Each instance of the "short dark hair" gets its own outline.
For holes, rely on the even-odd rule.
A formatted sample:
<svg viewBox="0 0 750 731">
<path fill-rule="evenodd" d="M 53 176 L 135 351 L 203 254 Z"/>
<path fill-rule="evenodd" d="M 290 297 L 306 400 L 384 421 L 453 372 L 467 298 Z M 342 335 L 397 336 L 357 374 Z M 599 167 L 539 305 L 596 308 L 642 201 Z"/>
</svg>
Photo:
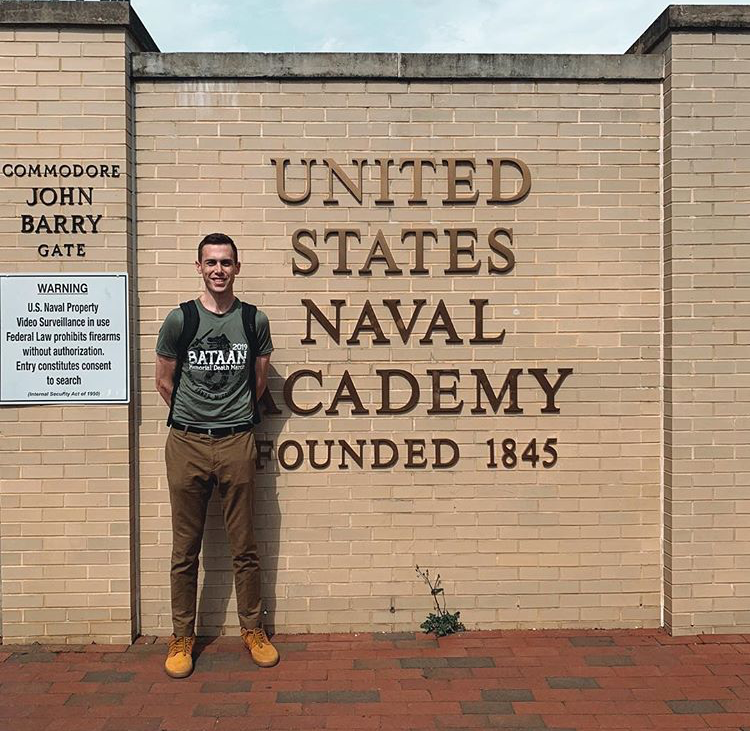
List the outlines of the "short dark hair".
<svg viewBox="0 0 750 731">
<path fill-rule="evenodd" d="M 238 263 L 238 250 L 233 240 L 228 236 L 222 233 L 210 233 L 203 238 L 198 247 L 198 261 L 202 261 L 202 251 L 205 245 L 226 245 L 230 246 L 233 252 L 234 262 Z"/>
</svg>

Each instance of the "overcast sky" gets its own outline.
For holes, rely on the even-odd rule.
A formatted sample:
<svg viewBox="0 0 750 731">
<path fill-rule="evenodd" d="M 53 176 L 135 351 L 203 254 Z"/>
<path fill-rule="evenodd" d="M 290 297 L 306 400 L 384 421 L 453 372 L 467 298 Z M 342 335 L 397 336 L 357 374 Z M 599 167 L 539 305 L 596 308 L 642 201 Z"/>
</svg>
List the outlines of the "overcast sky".
<svg viewBox="0 0 750 731">
<path fill-rule="evenodd" d="M 662 0 L 131 0 L 132 4 L 162 51 L 347 51 L 372 52 L 591 53 L 622 53 L 635 41 L 668 4 Z M 701 0 L 700 4 L 726 4 L 726 0 Z"/>
</svg>

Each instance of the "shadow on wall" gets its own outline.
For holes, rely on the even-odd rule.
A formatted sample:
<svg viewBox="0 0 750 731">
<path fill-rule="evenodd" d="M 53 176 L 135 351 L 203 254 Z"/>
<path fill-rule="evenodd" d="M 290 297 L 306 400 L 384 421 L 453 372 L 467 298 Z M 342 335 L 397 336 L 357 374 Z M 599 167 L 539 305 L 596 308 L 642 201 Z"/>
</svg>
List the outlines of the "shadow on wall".
<svg viewBox="0 0 750 731">
<path fill-rule="evenodd" d="M 209 503 L 200 560 L 201 570 L 199 577 L 196 635 L 215 636 L 239 631 L 231 554 L 229 550 L 218 489 L 214 489 Z M 256 473 L 254 506 L 255 514 L 254 527 L 262 568 L 263 624 L 271 635 L 275 628 L 276 594 L 280 546 L 280 530 L 281 518 L 276 489 L 278 468 L 274 469 L 271 462 L 266 461 L 265 469 Z M 256 429 L 256 442 L 263 440 L 275 443 L 289 414 L 264 415 L 261 423 Z M 284 378 L 271 366 L 268 379 L 268 387 L 274 394 L 282 393 Z"/>
</svg>

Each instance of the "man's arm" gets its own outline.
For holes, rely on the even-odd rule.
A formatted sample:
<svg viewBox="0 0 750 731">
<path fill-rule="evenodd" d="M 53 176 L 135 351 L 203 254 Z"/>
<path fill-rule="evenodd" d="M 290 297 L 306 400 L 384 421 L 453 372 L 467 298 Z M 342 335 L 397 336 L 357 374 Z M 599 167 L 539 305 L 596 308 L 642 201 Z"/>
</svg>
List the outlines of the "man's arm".
<svg viewBox="0 0 750 731">
<path fill-rule="evenodd" d="M 256 388 L 256 399 L 260 400 L 260 399 L 266 388 L 267 384 L 267 376 L 270 364 L 270 352 L 269 354 L 257 356 L 255 362 Z"/>
<path fill-rule="evenodd" d="M 157 354 L 156 359 L 155 376 L 156 388 L 159 393 L 167 405 L 170 406 L 174 384 L 174 377 L 177 360 Z"/>
</svg>

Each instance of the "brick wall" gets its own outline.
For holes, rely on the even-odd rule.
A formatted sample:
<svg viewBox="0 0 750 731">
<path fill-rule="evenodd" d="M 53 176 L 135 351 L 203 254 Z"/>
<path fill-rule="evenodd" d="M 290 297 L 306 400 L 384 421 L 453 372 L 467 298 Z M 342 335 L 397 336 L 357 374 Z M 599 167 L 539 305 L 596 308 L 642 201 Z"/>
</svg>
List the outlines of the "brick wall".
<svg viewBox="0 0 750 731">
<path fill-rule="evenodd" d="M 143 632 L 170 632 L 168 572 L 171 542 L 168 496 L 163 464 L 166 408 L 153 390 L 153 349 L 159 324 L 173 306 L 201 290 L 193 266 L 196 245 L 204 233 L 220 229 L 236 238 L 244 263 L 237 292 L 270 315 L 275 346 L 270 389 L 282 413 L 265 420 L 258 438 L 270 441 L 390 438 L 403 449 L 406 438 L 452 438 L 461 446 L 461 466 L 450 470 L 338 469 L 284 469 L 272 458 L 259 476 L 257 502 L 268 622 L 285 631 L 401 630 L 417 627 L 431 607 L 430 595 L 415 573 L 415 563 L 441 573 L 450 607 L 471 627 L 654 626 L 660 622 L 660 86 L 656 83 L 140 82 L 136 86 L 139 311 L 142 414 L 140 433 L 141 561 Z M 303 189 L 300 157 L 333 158 L 356 180 L 353 157 L 404 159 L 417 154 L 438 159 L 438 173 L 425 172 L 426 205 L 409 205 L 410 173 L 392 168 L 393 207 L 373 203 L 381 188 L 376 167 L 367 167 L 361 206 L 335 181 L 339 205 L 323 205 L 328 186 L 322 166 L 314 167 L 312 196 L 306 204 L 284 205 L 277 195 L 272 157 L 290 157 L 290 192 Z M 322 389 L 311 378 L 300 382 L 299 403 L 329 405 L 344 371 L 349 372 L 368 411 L 379 406 L 378 368 L 409 369 L 423 392 L 415 410 L 398 416 L 353 415 L 345 403 L 335 415 L 294 416 L 283 402 L 283 382 L 302 367 L 322 372 Z M 524 415 L 470 413 L 476 396 L 471 368 L 483 368 L 498 389 L 509 368 L 574 368 L 558 395 L 559 415 L 539 415 L 545 401 L 527 373 L 519 382 Z M 204 548 L 199 631 L 211 634 L 237 627 L 230 568 L 217 503 L 213 503 Z M 515 439 L 523 449 L 531 439 L 558 439 L 559 462 L 553 467 L 487 468 L 487 439 Z M 490 186 L 488 157 L 516 157 L 527 163 L 533 180 L 529 197 L 511 205 L 487 205 Z M 441 158 L 475 157 L 478 204 L 445 206 L 446 178 Z M 445 227 L 476 227 L 478 260 L 484 262 L 478 275 L 446 275 L 449 243 Z M 461 378 L 456 397 L 466 400 L 462 415 L 431 415 L 430 368 L 458 369 Z M 502 276 L 487 274 L 487 234 L 496 226 L 512 227 L 516 269 Z M 337 345 L 313 322 L 314 344 L 305 344 L 305 297 L 333 318 L 331 300 L 344 299 L 342 345 Z M 447 305 L 464 344 L 418 344 L 440 299 Z M 316 229 L 320 270 L 312 276 L 293 275 L 292 259 L 305 268 L 306 259 L 292 251 L 292 233 L 299 228 Z M 365 301 L 370 299 L 391 344 L 372 346 L 372 334 L 363 334 L 361 346 L 345 344 Z M 414 328 L 417 337 L 403 344 L 383 304 L 400 298 L 407 322 L 413 298 L 428 301 Z M 324 228 L 360 228 L 361 242 L 350 245 L 350 275 L 334 275 L 336 243 L 323 237 Z M 374 263 L 372 276 L 356 275 L 381 228 L 403 275 L 386 276 L 384 263 Z M 401 229 L 417 225 L 437 228 L 439 239 L 425 241 L 426 276 L 408 275 L 415 262 L 413 242 L 401 242 Z M 507 330 L 503 345 L 469 345 L 474 320 L 470 298 L 487 298 L 487 334 Z"/>
<path fill-rule="evenodd" d="M 129 641 L 131 637 L 130 582 L 128 408 L 123 406 L 58 406 L 3 407 L 0 411 L 3 480 L 0 496 L 0 570 L 2 577 L 2 636 L 5 641 Z M 1 177 L 0 225 L 4 241 L 0 255 L 3 272 L 119 272 L 127 270 L 126 113 L 126 44 L 123 30 L 37 28 L 0 31 L 0 124 L 3 141 L 2 164 L 84 162 L 119 164 L 124 174 L 117 179 Z M 40 258 L 36 250 L 40 241 L 63 244 L 71 239 L 70 235 L 20 235 L 20 215 L 34 211 L 25 204 L 33 186 L 94 186 L 94 203 L 75 212 L 103 215 L 98 234 L 75 237 L 86 244 L 86 258 Z M 52 207 L 44 213 L 65 213 Z"/>
<path fill-rule="evenodd" d="M 430 596 L 414 570 L 415 563 L 441 574 L 449 605 L 469 627 L 656 626 L 663 619 L 673 634 L 747 629 L 748 428 L 746 177 L 748 37 L 743 33 L 673 32 L 650 52 L 666 56 L 665 82 L 499 81 L 130 81 L 130 55 L 141 48 L 122 26 L 134 21 L 124 10 L 108 21 L 120 28 L 0 28 L 0 128 L 3 134 L 2 164 L 90 162 L 121 166 L 121 178 L 80 182 L 94 187 L 95 203 L 79 212 L 103 214 L 99 234 L 84 236 L 86 258 L 41 258 L 36 244 L 67 243 L 64 235 L 23 235 L 18 230 L 32 187 L 76 183 L 1 174 L 2 272 L 130 272 L 133 398 L 129 406 L 4 406 L 0 411 L 0 596 L 3 641 L 127 642 L 136 633 L 168 634 L 171 527 L 163 458 L 166 409 L 152 388 L 157 327 L 171 308 L 202 289 L 192 264 L 201 235 L 220 229 L 238 240 L 243 266 L 237 292 L 270 315 L 275 345 L 269 389 L 280 412 L 267 415 L 257 437 L 267 455 L 259 475 L 257 503 L 268 624 L 285 631 L 414 630 L 432 607 Z M 209 514 L 200 580 L 199 631 L 208 634 L 237 630 L 231 571 L 218 503 Z M 522 201 L 493 205 L 490 159 L 510 157 L 528 165 L 532 190 Z M 407 370 L 422 392 L 413 410 L 379 416 L 383 369 Z M 498 392 L 511 368 L 522 369 L 517 397 L 524 414 L 494 412 L 483 394 L 484 414 L 475 413 L 478 369 Z M 461 461 L 452 469 L 406 467 L 406 440 L 424 440 L 429 464 L 433 438 L 455 441 Z M 447 160 L 473 158 L 476 204 L 448 203 Z M 321 460 L 327 441 L 334 440 L 331 466 L 289 469 L 278 462 L 280 445 L 313 442 Z M 279 199 L 273 158 L 289 158 L 288 189 L 294 195 L 306 185 L 301 158 L 315 158 L 310 199 L 293 205 Z M 367 159 L 360 203 L 334 179 L 335 205 L 330 204 L 324 158 L 334 159 L 356 183 L 355 157 Z M 560 414 L 540 414 L 547 401 L 532 368 L 573 370 L 555 398 Z M 477 229 L 475 251 L 456 254 L 459 267 L 479 263 L 478 274 L 450 273 L 450 229 Z M 504 263 L 487 238 L 496 227 L 512 228 L 513 271 L 490 274 L 487 260 Z M 441 301 L 462 341 L 419 343 Z M 519 457 L 530 440 L 557 439 L 558 462 L 548 469 Z M 313 318 L 308 343 L 304 299 L 334 320 L 336 300 L 342 300 L 340 344 Z M 398 163 L 414 155 L 433 158 L 437 168 L 424 170 L 424 203 L 415 203 L 411 167 L 400 172 Z M 404 343 L 384 301 L 397 299 L 407 325 L 416 299 L 426 300 L 410 339 Z M 388 342 L 374 345 L 371 331 L 347 343 L 368 300 Z M 507 331 L 502 345 L 474 343 L 474 299 L 486 300 L 484 335 Z M 377 439 L 390 439 L 401 450 L 398 464 L 385 470 L 370 467 Z M 315 415 L 294 414 L 284 394 L 285 381 L 301 368 L 321 375 L 298 380 L 292 398 L 301 409 L 322 403 Z M 365 414 L 342 400 L 335 415 L 330 406 L 344 374 L 350 375 Z M 355 447 L 363 439 L 365 468 L 340 469 L 340 439 Z M 359 273 L 380 230 L 394 263 L 375 258 L 370 275 Z M 328 228 L 357 228 L 344 265 Z M 391 203 L 382 203 L 378 158 L 390 158 Z M 408 228 L 436 229 L 424 239 L 424 275 Z M 312 254 L 293 250 L 293 234 L 304 229 L 300 243 L 318 255 L 319 271 L 304 276 Z M 513 469 L 502 466 L 503 439 L 518 442 Z M 505 165 L 502 194 L 518 185 L 518 168 Z M 403 377 L 395 377 L 392 397 L 397 405 L 409 397 Z M 658 21 L 641 47 L 658 38 Z M 666 23 L 688 23 L 677 10 Z M 497 466 L 488 466 L 491 437 Z M 62 18 L 74 4 L 59 3 Z"/>
<path fill-rule="evenodd" d="M 750 171 L 750 110 L 747 84 L 750 65 L 750 37 L 746 33 L 674 33 L 666 46 L 665 113 L 665 343 L 666 401 L 665 422 L 665 622 L 674 634 L 746 631 L 750 624 L 748 569 L 750 565 L 750 491 L 747 446 L 750 441 L 748 335 L 750 255 L 747 248 L 749 199 L 746 185 Z"/>
</svg>

